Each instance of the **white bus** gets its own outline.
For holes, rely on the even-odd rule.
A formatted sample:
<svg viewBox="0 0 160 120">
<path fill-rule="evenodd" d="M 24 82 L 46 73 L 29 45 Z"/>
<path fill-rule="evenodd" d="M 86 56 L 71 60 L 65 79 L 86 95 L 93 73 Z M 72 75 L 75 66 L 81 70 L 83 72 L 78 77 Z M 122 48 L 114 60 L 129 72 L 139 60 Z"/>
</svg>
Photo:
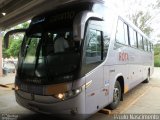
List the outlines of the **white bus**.
<svg viewBox="0 0 160 120">
<path fill-rule="evenodd" d="M 123 100 L 123 95 L 138 84 L 142 82 L 149 82 L 149 78 L 153 71 L 153 45 L 147 36 L 134 25 L 126 20 L 122 17 L 114 14 L 103 2 L 92 0 L 85 0 L 81 2 L 76 1 L 61 5 L 51 11 L 37 16 L 33 18 L 28 29 L 24 30 L 13 30 L 7 33 L 5 37 L 5 44 L 7 47 L 9 35 L 24 31 L 25 35 L 20 49 L 17 72 L 15 80 L 15 84 L 16 88 L 15 93 L 17 102 L 22 106 L 36 112 L 51 114 L 72 114 L 70 115 L 83 114 L 90 115 L 109 105 L 112 110 L 116 108 L 121 100 Z M 62 44 L 57 48 L 64 48 L 59 51 L 55 50 L 55 46 L 60 44 L 54 44 L 58 41 Z"/>
</svg>

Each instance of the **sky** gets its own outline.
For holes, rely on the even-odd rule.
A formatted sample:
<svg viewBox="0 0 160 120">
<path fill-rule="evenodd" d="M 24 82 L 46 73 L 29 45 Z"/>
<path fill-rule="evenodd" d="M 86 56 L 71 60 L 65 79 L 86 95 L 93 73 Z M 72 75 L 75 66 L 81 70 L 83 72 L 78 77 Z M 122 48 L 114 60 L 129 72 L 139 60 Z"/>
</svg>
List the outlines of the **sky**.
<svg viewBox="0 0 160 120">
<path fill-rule="evenodd" d="M 152 5 L 155 5 L 157 0 L 105 0 L 106 4 L 110 3 L 112 7 L 116 9 L 119 13 L 120 14 L 124 16 L 126 16 L 128 14 L 133 14 L 138 11 L 149 12 L 152 17 L 153 15 L 153 18 L 151 22 L 149 23 L 152 28 L 153 28 L 153 32 L 151 33 L 150 37 L 153 41 L 157 41 L 160 40 L 160 27 L 159 28 L 160 24 L 160 7 L 159 9 L 157 8 L 158 9 L 153 9 Z M 159 37 L 156 36 L 158 36 L 159 34 Z"/>
</svg>

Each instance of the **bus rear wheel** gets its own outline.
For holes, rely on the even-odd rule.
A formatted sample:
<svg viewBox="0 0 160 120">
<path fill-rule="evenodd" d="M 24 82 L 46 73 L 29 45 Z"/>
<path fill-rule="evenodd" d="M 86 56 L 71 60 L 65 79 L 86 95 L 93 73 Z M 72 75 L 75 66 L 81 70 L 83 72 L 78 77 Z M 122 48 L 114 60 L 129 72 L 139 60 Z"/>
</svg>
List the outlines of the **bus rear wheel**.
<svg viewBox="0 0 160 120">
<path fill-rule="evenodd" d="M 119 81 L 116 81 L 115 84 L 113 94 L 113 101 L 109 106 L 109 108 L 113 110 L 113 109 L 117 108 L 118 105 L 120 101 L 121 97 L 121 87 Z"/>
<path fill-rule="evenodd" d="M 142 82 L 145 83 L 149 83 L 150 79 L 150 71 L 148 69 L 148 73 L 147 78 Z"/>
</svg>

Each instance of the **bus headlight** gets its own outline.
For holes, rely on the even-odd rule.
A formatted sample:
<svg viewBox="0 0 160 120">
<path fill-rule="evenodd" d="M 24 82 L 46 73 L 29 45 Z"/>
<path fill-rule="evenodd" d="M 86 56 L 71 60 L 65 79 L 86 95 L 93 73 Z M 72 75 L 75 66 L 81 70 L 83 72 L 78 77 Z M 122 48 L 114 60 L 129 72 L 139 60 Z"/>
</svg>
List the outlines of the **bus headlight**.
<svg viewBox="0 0 160 120">
<path fill-rule="evenodd" d="M 81 93 L 82 89 L 83 88 L 79 88 L 77 89 L 73 89 L 75 90 L 68 91 L 64 93 L 60 93 L 54 96 L 55 97 L 61 100 L 64 100 L 69 99 L 76 96 Z"/>
</svg>

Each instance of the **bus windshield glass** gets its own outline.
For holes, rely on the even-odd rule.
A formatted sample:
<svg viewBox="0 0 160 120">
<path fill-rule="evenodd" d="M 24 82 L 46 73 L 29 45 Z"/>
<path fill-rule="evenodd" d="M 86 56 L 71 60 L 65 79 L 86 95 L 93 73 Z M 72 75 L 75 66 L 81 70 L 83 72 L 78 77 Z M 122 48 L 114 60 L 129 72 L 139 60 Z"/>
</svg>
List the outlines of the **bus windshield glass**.
<svg viewBox="0 0 160 120">
<path fill-rule="evenodd" d="M 70 6 L 55 10 L 36 17 L 32 19 L 32 21 L 26 33 L 26 35 L 22 44 L 21 51 L 21 55 L 19 59 L 19 64 L 18 69 L 17 78 L 21 79 L 22 81 L 40 84 L 54 84 L 58 83 L 67 82 L 77 79 L 80 69 L 80 51 L 81 53 L 80 46 L 80 42 L 76 41 L 73 40 L 73 21 L 76 15 L 80 12 L 84 10 L 89 10 L 90 8 L 90 4 L 84 4 L 79 7 L 75 6 L 71 8 Z"/>
<path fill-rule="evenodd" d="M 21 55 L 19 59 L 19 63 L 17 75 L 17 79 L 19 79 L 23 81 L 28 83 L 47 84 L 54 84 L 72 81 L 72 80 L 76 80 L 79 74 L 80 68 L 80 64 L 81 60 L 80 56 L 81 48 L 80 42 L 73 40 L 73 22 L 76 15 L 80 12 L 86 10 L 90 10 L 92 5 L 93 4 L 87 4 L 85 3 L 81 5 L 76 5 L 71 7 L 67 6 L 61 9 L 59 9 L 34 17 L 26 33 L 26 35 L 23 41 L 20 53 L 21 53 Z"/>
<path fill-rule="evenodd" d="M 21 51 L 23 56 L 23 61 L 21 67 L 21 75 L 22 77 L 30 79 L 29 83 L 30 82 L 35 82 L 31 80 L 33 79 L 39 79 L 41 80 L 36 80 L 36 83 L 43 84 L 54 83 L 63 82 L 75 79 L 79 69 L 80 59 L 80 53 L 79 46 L 80 48 L 79 42 L 75 42 L 72 38 L 73 38 L 72 30 L 63 30 L 59 31 L 56 32 L 54 31 L 37 32 L 38 33 L 35 32 L 31 34 L 27 34 L 23 42 Z"/>
</svg>

